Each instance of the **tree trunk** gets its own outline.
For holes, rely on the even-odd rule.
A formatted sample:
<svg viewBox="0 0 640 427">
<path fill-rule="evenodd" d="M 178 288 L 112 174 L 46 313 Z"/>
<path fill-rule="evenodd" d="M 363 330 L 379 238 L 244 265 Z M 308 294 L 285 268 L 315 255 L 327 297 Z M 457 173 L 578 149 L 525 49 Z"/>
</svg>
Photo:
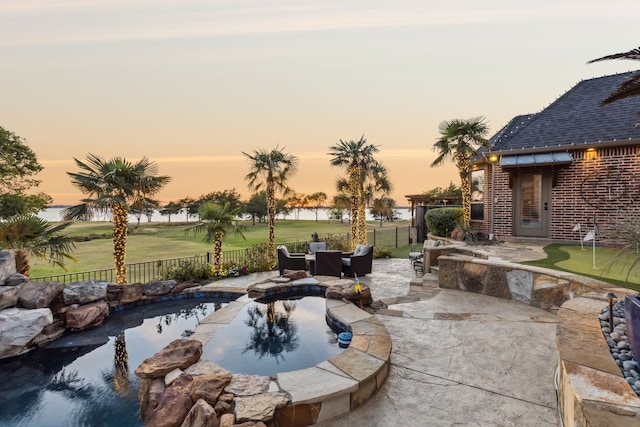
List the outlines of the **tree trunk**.
<svg viewBox="0 0 640 427">
<path fill-rule="evenodd" d="M 359 217 L 359 206 L 361 202 L 359 179 L 360 171 L 356 164 L 349 167 L 349 188 L 351 200 L 351 229 L 352 233 L 351 248 L 354 249 L 359 242 L 360 235 L 359 228 L 360 224 Z"/>
<path fill-rule="evenodd" d="M 128 226 L 128 211 L 125 205 L 118 204 L 113 205 L 113 234 L 114 256 L 114 261 L 116 273 L 117 284 L 123 285 L 127 283 L 127 272 L 125 260 L 126 256 L 126 249 Z"/>
<path fill-rule="evenodd" d="M 222 273 L 223 262 L 222 259 L 222 243 L 223 233 L 218 232 L 215 236 L 214 245 L 214 274 L 219 277 Z"/>
<path fill-rule="evenodd" d="M 463 212 L 463 222 L 465 226 L 469 226 L 471 217 L 471 190 L 470 167 L 470 163 L 468 157 L 460 156 L 457 161 L 457 166 L 459 170 L 460 174 L 461 182 L 462 204 Z"/>
<path fill-rule="evenodd" d="M 23 250 L 17 250 L 14 254 L 17 273 L 22 274 L 26 276 L 29 276 L 30 269 L 30 265 L 27 252 Z"/>
<path fill-rule="evenodd" d="M 274 183 L 267 179 L 266 194 L 268 225 L 269 232 L 268 239 L 268 262 L 271 269 L 275 268 L 275 223 L 276 209 L 275 192 Z"/>
</svg>

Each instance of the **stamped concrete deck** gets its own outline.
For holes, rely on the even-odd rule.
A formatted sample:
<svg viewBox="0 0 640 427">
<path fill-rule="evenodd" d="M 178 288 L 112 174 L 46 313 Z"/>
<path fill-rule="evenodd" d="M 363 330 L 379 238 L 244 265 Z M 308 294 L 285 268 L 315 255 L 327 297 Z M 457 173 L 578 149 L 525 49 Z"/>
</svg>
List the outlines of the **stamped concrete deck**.
<svg viewBox="0 0 640 427">
<path fill-rule="evenodd" d="M 476 294 L 438 288 L 436 280 L 428 276 L 418 281 L 408 259 L 374 260 L 374 272 L 361 280 L 370 286 L 374 300 L 380 300 L 388 304 L 387 309 L 379 311 L 375 316 L 388 331 L 393 341 L 388 377 L 381 387 L 367 402 L 348 414 L 317 424 L 324 426 L 383 426 L 406 425 L 443 426 L 459 425 L 488 426 L 559 426 L 554 379 L 557 361 L 555 316 L 545 311 L 519 303 Z M 492 256 L 514 260 L 539 258 L 545 256 L 539 245 L 521 245 L 516 248 L 503 246 L 495 248 Z M 274 275 L 270 272 L 217 282 L 208 286 L 245 289 L 249 285 Z M 295 399 L 304 401 L 302 389 Z M 337 407 L 345 402 L 336 402 Z M 307 373 L 313 376 L 317 371 Z"/>
</svg>

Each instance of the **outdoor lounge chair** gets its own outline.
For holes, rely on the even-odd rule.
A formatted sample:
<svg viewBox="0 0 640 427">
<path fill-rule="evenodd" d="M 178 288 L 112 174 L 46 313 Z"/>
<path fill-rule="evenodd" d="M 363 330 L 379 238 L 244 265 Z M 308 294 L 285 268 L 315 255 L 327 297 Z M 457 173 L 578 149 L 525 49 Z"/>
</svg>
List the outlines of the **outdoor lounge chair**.
<svg viewBox="0 0 640 427">
<path fill-rule="evenodd" d="M 315 259 L 313 275 L 319 275 L 341 277 L 342 275 L 342 263 L 341 258 L 343 254 L 339 251 L 317 251 L 315 254 Z"/>
<path fill-rule="evenodd" d="M 369 245 L 358 244 L 352 253 L 342 253 L 342 272 L 347 276 L 352 276 L 356 275 L 361 276 L 371 273 L 372 269 L 373 251 L 373 246 Z"/>
<path fill-rule="evenodd" d="M 278 260 L 278 264 L 279 274 L 283 275 L 285 269 L 292 270 L 306 270 L 306 262 L 304 254 L 290 254 L 285 246 L 280 246 L 277 248 Z"/>
</svg>

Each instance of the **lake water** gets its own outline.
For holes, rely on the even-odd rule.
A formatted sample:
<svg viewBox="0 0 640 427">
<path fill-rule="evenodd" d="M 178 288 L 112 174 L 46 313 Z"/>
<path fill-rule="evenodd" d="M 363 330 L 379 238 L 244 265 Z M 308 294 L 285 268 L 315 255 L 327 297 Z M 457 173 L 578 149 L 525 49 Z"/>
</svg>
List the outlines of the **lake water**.
<svg viewBox="0 0 640 427">
<path fill-rule="evenodd" d="M 171 217 L 160 215 L 158 211 L 154 211 L 154 213 L 151 217 L 151 222 L 169 222 L 169 218 L 171 222 L 195 222 L 197 218 L 192 216 L 187 219 L 186 213 L 181 213 L 177 215 L 171 215 Z M 277 219 L 302 220 L 315 220 L 316 216 L 315 211 L 308 209 L 304 209 L 299 212 L 292 212 L 285 216 L 279 215 Z M 54 208 L 48 208 L 38 214 L 39 217 L 48 221 L 57 222 L 62 220 L 62 212 L 64 208 L 56 207 Z M 405 207 L 394 209 L 399 220 L 410 220 L 411 216 L 410 209 Z M 328 210 L 320 210 L 318 213 L 318 221 L 328 221 Z M 105 215 L 96 215 L 93 221 L 111 221 L 111 216 Z M 137 223 L 137 218 L 133 215 L 129 215 L 129 223 L 133 224 Z M 149 222 L 147 216 L 143 215 L 141 218 L 141 223 Z M 376 220 L 367 211 L 367 220 L 370 221 Z"/>
</svg>

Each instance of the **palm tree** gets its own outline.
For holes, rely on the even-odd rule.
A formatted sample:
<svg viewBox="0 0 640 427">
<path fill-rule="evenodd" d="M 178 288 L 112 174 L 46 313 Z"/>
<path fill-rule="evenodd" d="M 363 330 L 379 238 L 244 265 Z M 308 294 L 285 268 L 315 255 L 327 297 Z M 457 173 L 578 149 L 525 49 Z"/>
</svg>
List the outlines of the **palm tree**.
<svg viewBox="0 0 640 427">
<path fill-rule="evenodd" d="M 438 154 L 435 160 L 429 165 L 432 167 L 440 165 L 446 160 L 450 159 L 454 161 L 460 173 L 463 211 L 463 217 L 464 225 L 469 225 L 471 214 L 470 210 L 471 192 L 471 184 L 470 180 L 471 164 L 470 158 L 476 151 L 478 147 L 488 147 L 489 141 L 485 138 L 488 132 L 488 128 L 484 117 L 478 117 L 467 120 L 457 119 L 449 121 L 444 121 L 439 124 L 439 131 L 441 136 L 432 147 Z"/>
<path fill-rule="evenodd" d="M 30 268 L 29 257 L 31 255 L 46 259 L 53 264 L 65 268 L 65 260 L 77 260 L 71 254 L 75 248 L 75 242 L 69 237 L 60 233 L 72 223 L 67 222 L 54 225 L 32 214 L 14 216 L 0 223 L 0 248 L 13 251 L 15 258 L 17 272 L 28 276 Z"/>
<path fill-rule="evenodd" d="M 374 158 L 374 154 L 378 152 L 378 147 L 372 144 L 367 144 L 366 140 L 363 135 L 358 141 L 347 141 L 340 140 L 338 144 L 330 147 L 329 155 L 333 156 L 329 163 L 333 166 L 347 166 L 347 178 L 342 178 L 337 181 L 338 192 L 343 192 L 349 194 L 350 202 L 352 229 L 352 245 L 353 249 L 358 243 L 367 244 L 366 221 L 366 206 L 372 200 L 375 193 L 381 192 L 385 194 L 390 193 L 391 187 L 386 168 Z"/>
<path fill-rule="evenodd" d="M 137 203 L 150 201 L 152 196 L 158 193 L 171 179 L 167 176 L 157 176 L 157 165 L 145 157 L 134 164 L 123 158 L 117 157 L 107 160 L 93 154 L 88 154 L 86 162 L 74 159 L 81 172 L 74 173 L 68 172 L 73 184 L 88 196 L 81 200 L 80 204 L 67 208 L 63 212 L 64 220 L 88 220 L 97 212 L 112 213 L 113 229 L 114 261 L 118 284 L 124 284 L 128 281 L 125 262 L 128 225 L 128 207 Z"/>
<path fill-rule="evenodd" d="M 640 95 L 640 73 L 632 75 L 628 80 L 626 80 L 619 85 L 617 90 L 601 102 L 603 106 L 619 100 L 634 96 Z M 618 53 L 606 56 L 589 61 L 588 64 L 605 60 L 620 59 L 640 60 L 640 47 L 624 53 Z"/>
<path fill-rule="evenodd" d="M 264 187 L 266 193 L 267 213 L 269 231 L 268 246 L 268 260 L 271 268 L 275 267 L 275 232 L 276 200 L 276 193 L 279 192 L 284 196 L 290 192 L 287 181 L 297 171 L 298 157 L 283 152 L 284 148 L 280 149 L 277 146 L 270 151 L 259 149 L 253 151 L 253 154 L 242 152 L 250 161 L 250 172 L 244 177 L 248 182 L 248 186 L 251 191 L 259 191 Z"/>
<path fill-rule="evenodd" d="M 245 238 L 242 232 L 244 229 L 244 225 L 234 221 L 241 211 L 241 207 L 232 208 L 230 202 L 225 202 L 223 206 L 212 202 L 207 202 L 200 206 L 198 213 L 200 218 L 200 223 L 185 230 L 186 235 L 193 231 L 194 234 L 205 233 L 203 240 L 207 243 L 214 243 L 214 275 L 221 276 L 223 264 L 222 255 L 222 242 L 228 231 Z"/>
</svg>

